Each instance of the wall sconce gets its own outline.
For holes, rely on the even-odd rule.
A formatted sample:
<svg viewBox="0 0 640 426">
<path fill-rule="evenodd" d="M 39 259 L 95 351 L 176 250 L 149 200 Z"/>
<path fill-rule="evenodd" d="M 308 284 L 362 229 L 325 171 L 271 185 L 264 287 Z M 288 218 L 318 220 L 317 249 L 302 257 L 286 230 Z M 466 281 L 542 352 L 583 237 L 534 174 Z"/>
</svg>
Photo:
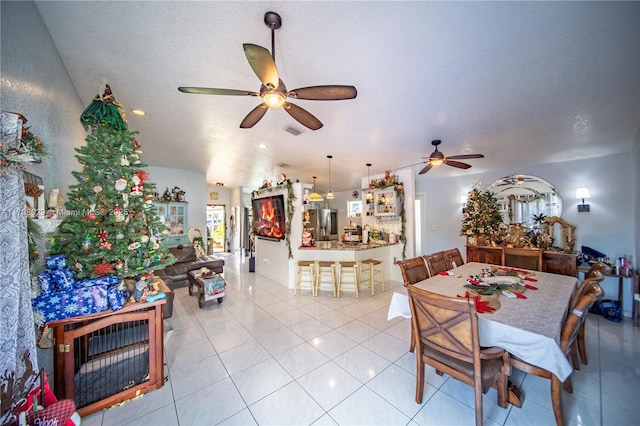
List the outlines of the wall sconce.
<svg viewBox="0 0 640 426">
<path fill-rule="evenodd" d="M 468 195 L 461 195 L 459 201 L 462 206 L 462 212 L 465 213 L 465 210 L 468 199 Z"/>
<path fill-rule="evenodd" d="M 576 189 L 576 199 L 581 199 L 583 203 L 578 205 L 578 212 L 590 212 L 590 208 L 589 204 L 585 204 L 584 200 L 590 198 L 590 194 L 588 188 L 586 187 L 581 187 Z"/>
</svg>

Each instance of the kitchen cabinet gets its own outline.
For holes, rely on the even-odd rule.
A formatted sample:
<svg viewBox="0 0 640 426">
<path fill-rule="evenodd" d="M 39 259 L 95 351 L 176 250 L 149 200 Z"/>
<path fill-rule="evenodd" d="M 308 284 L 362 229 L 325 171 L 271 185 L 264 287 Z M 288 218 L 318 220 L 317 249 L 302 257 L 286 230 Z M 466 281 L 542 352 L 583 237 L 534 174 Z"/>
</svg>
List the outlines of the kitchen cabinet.
<svg viewBox="0 0 640 426">
<path fill-rule="evenodd" d="M 188 204 L 185 202 L 155 202 L 154 205 L 160 221 L 164 226 L 168 234 L 165 234 L 165 244 L 169 247 L 174 247 L 180 245 L 189 245 L 187 234 Z"/>
<path fill-rule="evenodd" d="M 379 190 L 374 192 L 374 216 L 397 216 L 399 215 L 397 199 L 395 188 L 391 187 L 388 189 Z"/>
</svg>

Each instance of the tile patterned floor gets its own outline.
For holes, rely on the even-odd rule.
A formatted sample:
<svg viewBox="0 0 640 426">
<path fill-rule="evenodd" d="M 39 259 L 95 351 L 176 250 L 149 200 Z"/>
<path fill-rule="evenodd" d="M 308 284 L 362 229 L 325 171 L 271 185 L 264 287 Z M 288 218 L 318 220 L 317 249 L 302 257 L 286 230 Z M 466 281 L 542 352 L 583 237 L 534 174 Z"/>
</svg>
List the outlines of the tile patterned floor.
<svg viewBox="0 0 640 426">
<path fill-rule="evenodd" d="M 387 320 L 387 307 L 394 291 L 404 291 L 400 282 L 387 282 L 387 290 L 373 296 L 363 290 L 358 301 L 351 292 L 337 299 L 324 290 L 315 298 L 306 290 L 294 297 L 293 291 L 249 271 L 246 257 L 225 255 L 225 277 L 228 284 L 226 297 L 222 305 L 212 301 L 199 310 L 196 298 L 189 296 L 186 286 L 177 288 L 173 317 L 166 322 L 173 330 L 165 332 L 166 373 L 169 379 L 163 387 L 142 397 L 84 418 L 83 425 L 391 425 L 474 425 L 474 400 L 472 388 L 446 376 L 440 377 L 427 366 L 423 403 L 415 404 L 415 356 L 408 351 L 410 323 L 404 319 Z M 640 328 L 633 328 L 629 319 L 618 324 L 590 314 L 587 320 L 587 339 L 589 363 L 573 374 L 574 394 L 563 393 L 564 422 L 569 425 L 640 425 L 640 368 L 637 360 L 640 353 Z M 515 371 L 510 380 L 520 385 L 524 396 L 523 408 L 498 408 L 493 388 L 484 397 L 485 425 L 554 425 L 548 381 Z"/>
</svg>

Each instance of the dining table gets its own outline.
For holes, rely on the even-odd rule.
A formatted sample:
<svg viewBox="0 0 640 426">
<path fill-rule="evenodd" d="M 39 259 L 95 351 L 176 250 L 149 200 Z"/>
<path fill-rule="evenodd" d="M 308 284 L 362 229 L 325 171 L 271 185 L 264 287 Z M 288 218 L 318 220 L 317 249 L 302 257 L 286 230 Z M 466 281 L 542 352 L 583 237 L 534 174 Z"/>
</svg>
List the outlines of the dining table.
<svg viewBox="0 0 640 426">
<path fill-rule="evenodd" d="M 503 348 L 513 355 L 529 363 L 550 371 L 563 381 L 572 373 L 573 367 L 560 347 L 560 338 L 570 301 L 577 287 L 578 279 L 574 277 L 536 271 L 510 270 L 506 267 L 498 267 L 508 272 L 519 273 L 523 284 L 528 284 L 528 288 L 524 288 L 523 298 L 510 298 L 501 294 L 498 296 L 499 308 L 492 312 L 478 313 L 478 324 L 480 345 L 487 347 L 495 346 Z M 439 274 L 414 284 L 417 287 L 435 293 L 452 297 L 465 296 L 469 277 L 475 278 L 496 265 L 473 262 L 469 262 L 445 273 Z M 390 310 L 390 317 L 403 310 L 408 312 L 408 306 L 404 307 L 397 306 L 398 302 L 408 304 L 408 298 L 393 298 Z"/>
</svg>

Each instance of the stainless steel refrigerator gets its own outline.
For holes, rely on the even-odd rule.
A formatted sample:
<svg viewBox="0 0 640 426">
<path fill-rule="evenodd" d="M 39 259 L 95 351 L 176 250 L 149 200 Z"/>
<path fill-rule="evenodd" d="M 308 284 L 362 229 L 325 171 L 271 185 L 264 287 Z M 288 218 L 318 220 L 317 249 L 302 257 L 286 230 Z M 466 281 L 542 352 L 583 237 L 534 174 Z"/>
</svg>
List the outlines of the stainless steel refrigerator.
<svg viewBox="0 0 640 426">
<path fill-rule="evenodd" d="M 304 228 L 310 229 L 314 239 L 318 241 L 337 240 L 338 238 L 338 217 L 337 219 L 338 209 L 309 209 L 309 223 L 304 224 Z"/>
</svg>

